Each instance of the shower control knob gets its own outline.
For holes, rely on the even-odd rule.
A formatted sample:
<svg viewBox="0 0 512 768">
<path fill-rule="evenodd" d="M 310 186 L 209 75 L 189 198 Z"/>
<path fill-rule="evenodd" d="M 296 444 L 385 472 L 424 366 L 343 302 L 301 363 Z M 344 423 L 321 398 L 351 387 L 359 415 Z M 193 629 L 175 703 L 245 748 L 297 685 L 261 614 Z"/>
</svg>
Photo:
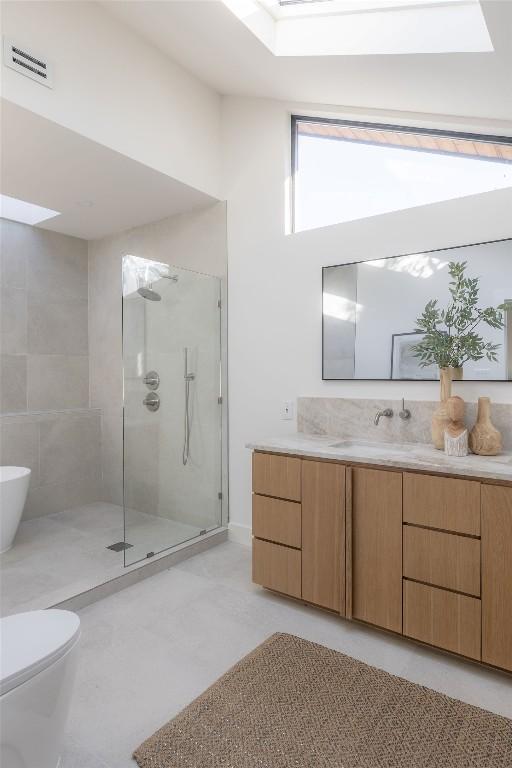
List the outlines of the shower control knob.
<svg viewBox="0 0 512 768">
<path fill-rule="evenodd" d="M 155 392 L 151 392 L 146 395 L 143 401 L 143 403 L 149 411 L 154 412 L 158 410 L 160 406 L 160 399 L 159 395 Z"/>
<path fill-rule="evenodd" d="M 149 390 L 157 390 L 160 384 L 160 379 L 159 374 L 155 371 L 149 371 L 145 376 L 143 380 Z"/>
</svg>

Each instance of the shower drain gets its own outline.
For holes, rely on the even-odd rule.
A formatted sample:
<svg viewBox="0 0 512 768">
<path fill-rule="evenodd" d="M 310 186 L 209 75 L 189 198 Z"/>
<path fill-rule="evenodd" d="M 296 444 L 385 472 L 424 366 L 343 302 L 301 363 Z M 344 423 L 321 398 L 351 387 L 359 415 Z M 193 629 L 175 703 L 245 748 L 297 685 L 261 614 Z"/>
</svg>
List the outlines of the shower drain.
<svg viewBox="0 0 512 768">
<path fill-rule="evenodd" d="M 126 542 L 124 542 L 120 541 L 106 547 L 106 548 L 115 552 L 118 552 L 123 551 L 132 547 L 134 546 Z"/>
</svg>

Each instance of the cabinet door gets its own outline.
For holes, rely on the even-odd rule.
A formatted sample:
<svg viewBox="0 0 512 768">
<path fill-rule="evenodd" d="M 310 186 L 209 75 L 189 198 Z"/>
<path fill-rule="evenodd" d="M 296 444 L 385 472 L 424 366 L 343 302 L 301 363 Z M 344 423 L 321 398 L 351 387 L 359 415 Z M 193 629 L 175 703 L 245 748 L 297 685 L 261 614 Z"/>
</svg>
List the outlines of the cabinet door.
<svg viewBox="0 0 512 768">
<path fill-rule="evenodd" d="M 351 468 L 351 507 L 349 520 L 351 556 L 351 594 L 351 617 L 397 632 L 402 632 L 402 473 L 361 468 Z"/>
<path fill-rule="evenodd" d="M 345 566 L 345 467 L 337 464 L 304 460 L 302 466 L 302 599 L 345 614 L 345 590 L 344 586 Z"/>
<path fill-rule="evenodd" d="M 512 488 L 498 486 L 482 485 L 482 661 L 512 671 Z"/>
</svg>

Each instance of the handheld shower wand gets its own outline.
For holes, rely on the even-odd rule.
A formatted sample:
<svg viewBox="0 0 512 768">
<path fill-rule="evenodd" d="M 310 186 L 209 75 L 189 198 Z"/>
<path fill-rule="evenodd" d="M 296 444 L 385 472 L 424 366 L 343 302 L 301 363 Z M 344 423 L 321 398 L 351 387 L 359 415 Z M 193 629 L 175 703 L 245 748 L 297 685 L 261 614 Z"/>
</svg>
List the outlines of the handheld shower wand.
<svg viewBox="0 0 512 768">
<path fill-rule="evenodd" d="M 190 406 L 190 384 L 195 378 L 195 374 L 188 371 L 188 348 L 184 347 L 184 369 L 185 391 L 184 433 L 184 441 L 182 457 L 184 467 L 188 462 L 190 455 L 190 439 L 191 429 Z"/>
</svg>

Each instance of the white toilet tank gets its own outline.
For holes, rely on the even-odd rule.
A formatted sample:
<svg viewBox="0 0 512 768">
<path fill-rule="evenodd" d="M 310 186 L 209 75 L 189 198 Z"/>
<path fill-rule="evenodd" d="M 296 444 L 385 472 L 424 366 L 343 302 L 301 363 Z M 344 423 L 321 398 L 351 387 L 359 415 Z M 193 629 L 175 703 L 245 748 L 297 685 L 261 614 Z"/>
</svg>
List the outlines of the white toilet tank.
<svg viewBox="0 0 512 768">
<path fill-rule="evenodd" d="M 80 621 L 77 615 L 68 611 L 49 609 L 17 614 L 0 619 L 0 765 L 4 768 L 58 768 L 63 734 L 67 718 L 75 673 L 78 643 L 80 635 Z"/>
</svg>

